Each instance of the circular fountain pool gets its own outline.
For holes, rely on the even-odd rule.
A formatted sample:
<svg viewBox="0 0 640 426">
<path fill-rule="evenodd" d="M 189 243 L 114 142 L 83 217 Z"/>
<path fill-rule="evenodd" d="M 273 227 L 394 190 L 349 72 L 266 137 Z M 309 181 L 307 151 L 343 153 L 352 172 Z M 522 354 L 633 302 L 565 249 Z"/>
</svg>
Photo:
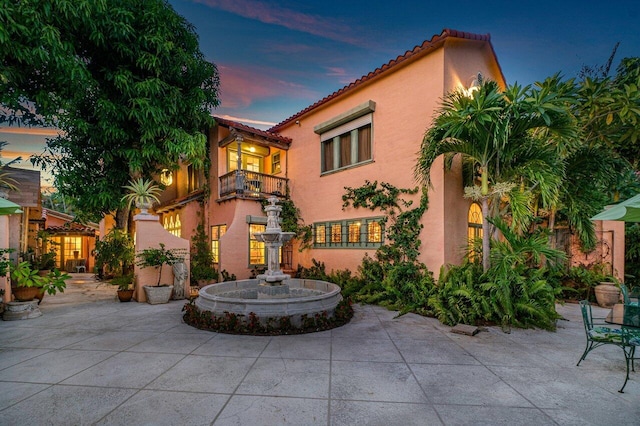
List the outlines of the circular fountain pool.
<svg viewBox="0 0 640 426">
<path fill-rule="evenodd" d="M 291 323 L 295 326 L 300 326 L 302 315 L 310 317 L 326 312 L 327 317 L 331 318 L 337 305 L 342 299 L 339 285 L 323 281 L 307 279 L 286 279 L 278 286 L 264 285 L 258 278 L 218 283 L 209 285 L 200 289 L 195 305 L 200 312 L 208 311 L 219 317 L 229 313 L 247 317 L 252 313 L 256 315 L 262 324 L 267 324 L 268 321 L 285 317 L 290 317 Z"/>
</svg>

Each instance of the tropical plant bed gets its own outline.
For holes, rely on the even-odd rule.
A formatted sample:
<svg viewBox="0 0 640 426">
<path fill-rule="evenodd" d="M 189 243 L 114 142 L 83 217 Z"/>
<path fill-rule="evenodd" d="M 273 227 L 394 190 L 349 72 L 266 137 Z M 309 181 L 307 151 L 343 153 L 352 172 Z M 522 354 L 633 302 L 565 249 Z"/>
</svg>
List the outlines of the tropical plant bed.
<svg viewBox="0 0 640 426">
<path fill-rule="evenodd" d="M 199 329 L 230 334 L 257 335 L 287 335 L 311 333 L 328 330 L 339 327 L 349 322 L 353 316 L 353 307 L 350 299 L 344 299 L 336 306 L 333 317 L 329 317 L 326 310 L 313 316 L 302 315 L 300 327 L 293 326 L 290 315 L 277 318 L 270 318 L 264 325 L 258 316 L 251 312 L 248 316 L 229 313 L 224 316 L 217 316 L 208 311 L 200 311 L 195 305 L 195 300 L 192 300 L 183 307 L 183 319 L 187 324 Z"/>
</svg>

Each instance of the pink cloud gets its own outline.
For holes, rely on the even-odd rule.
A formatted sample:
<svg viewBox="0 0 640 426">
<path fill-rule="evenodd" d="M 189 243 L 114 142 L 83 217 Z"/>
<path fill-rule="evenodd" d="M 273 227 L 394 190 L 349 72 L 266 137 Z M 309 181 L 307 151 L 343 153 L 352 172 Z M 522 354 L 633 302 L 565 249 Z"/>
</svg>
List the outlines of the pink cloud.
<svg viewBox="0 0 640 426">
<path fill-rule="evenodd" d="M 204 4 L 212 8 L 219 9 L 247 18 L 270 24 L 281 26 L 286 28 L 353 45 L 362 46 L 366 44 L 366 40 L 355 35 L 359 32 L 352 25 L 320 16 L 307 14 L 254 0 L 192 0 L 195 2 Z"/>
</svg>

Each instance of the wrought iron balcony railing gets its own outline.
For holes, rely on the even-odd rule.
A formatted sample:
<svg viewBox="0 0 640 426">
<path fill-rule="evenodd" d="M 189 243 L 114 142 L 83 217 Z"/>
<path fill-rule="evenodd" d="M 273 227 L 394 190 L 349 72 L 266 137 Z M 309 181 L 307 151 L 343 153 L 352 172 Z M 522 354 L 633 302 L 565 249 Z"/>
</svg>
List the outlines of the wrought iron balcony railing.
<svg viewBox="0 0 640 426">
<path fill-rule="evenodd" d="M 269 195 L 284 196 L 287 192 L 288 179 L 266 174 L 254 172 L 246 170 L 236 170 L 228 173 L 220 177 L 220 198 L 234 195 L 252 198 L 263 198 Z"/>
</svg>

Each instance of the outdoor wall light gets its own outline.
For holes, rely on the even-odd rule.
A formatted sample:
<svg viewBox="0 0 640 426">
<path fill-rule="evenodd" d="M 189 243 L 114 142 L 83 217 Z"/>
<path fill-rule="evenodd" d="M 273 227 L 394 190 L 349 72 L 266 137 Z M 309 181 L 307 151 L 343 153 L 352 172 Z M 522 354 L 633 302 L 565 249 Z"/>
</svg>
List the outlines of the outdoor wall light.
<svg viewBox="0 0 640 426">
<path fill-rule="evenodd" d="M 169 186 L 173 183 L 173 175 L 171 171 L 167 169 L 163 169 L 161 172 L 160 177 L 160 181 L 163 185 L 168 187 Z"/>
<path fill-rule="evenodd" d="M 467 96 L 472 97 L 473 93 L 480 89 L 480 87 L 482 84 L 484 80 L 484 78 L 481 72 L 478 72 L 476 75 L 471 78 L 471 84 L 470 82 L 469 87 L 466 91 Z"/>
</svg>

